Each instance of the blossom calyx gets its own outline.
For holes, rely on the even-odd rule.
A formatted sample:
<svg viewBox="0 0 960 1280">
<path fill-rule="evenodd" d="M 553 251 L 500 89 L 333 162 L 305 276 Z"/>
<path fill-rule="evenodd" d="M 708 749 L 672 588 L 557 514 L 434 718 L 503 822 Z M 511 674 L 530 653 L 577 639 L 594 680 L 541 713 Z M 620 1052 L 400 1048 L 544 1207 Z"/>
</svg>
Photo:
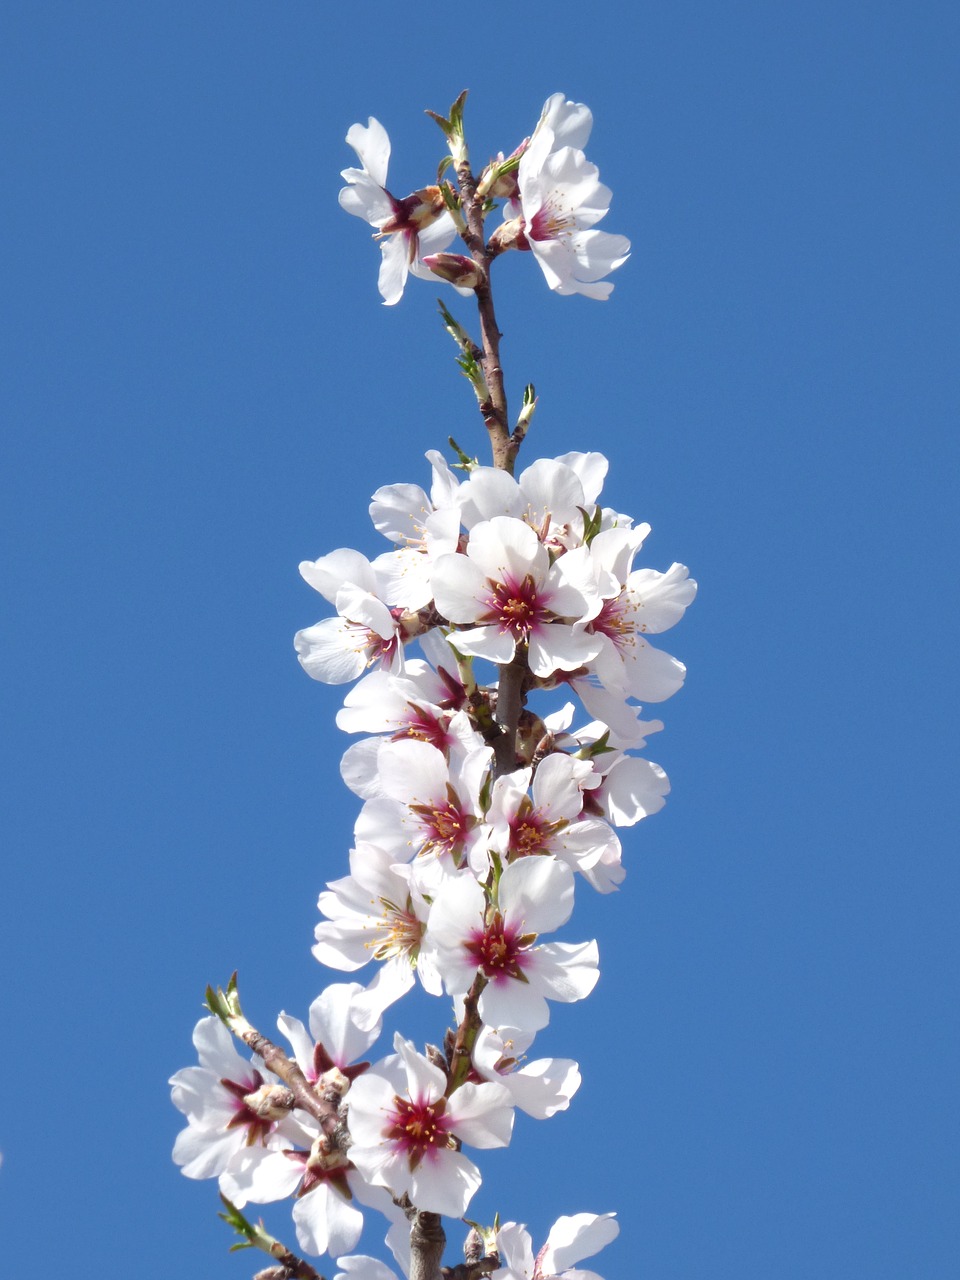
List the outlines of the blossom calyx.
<svg viewBox="0 0 960 1280">
<path fill-rule="evenodd" d="M 468 159 L 468 151 L 463 128 L 463 111 L 468 91 L 464 89 L 451 106 L 449 117 L 444 117 L 430 110 L 425 111 L 438 125 L 446 137 L 454 165 L 465 163 Z"/>
<path fill-rule="evenodd" d="M 394 202 L 394 214 L 384 221 L 377 232 L 377 238 L 399 231 L 412 230 L 419 232 L 437 220 L 446 210 L 446 203 L 440 186 L 432 185 L 416 191 L 410 195 Z"/>
</svg>

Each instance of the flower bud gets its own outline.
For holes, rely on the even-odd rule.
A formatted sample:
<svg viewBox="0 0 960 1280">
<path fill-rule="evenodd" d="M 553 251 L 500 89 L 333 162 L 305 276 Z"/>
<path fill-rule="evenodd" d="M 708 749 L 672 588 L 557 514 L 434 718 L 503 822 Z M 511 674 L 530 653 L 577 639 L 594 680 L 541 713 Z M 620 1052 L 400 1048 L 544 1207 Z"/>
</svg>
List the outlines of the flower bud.
<svg viewBox="0 0 960 1280">
<path fill-rule="evenodd" d="M 481 176 L 477 188 L 477 194 L 482 198 L 491 198 L 516 199 L 519 193 L 517 174 L 520 159 L 530 143 L 529 136 L 506 158 L 500 153 L 495 161 L 491 161 Z"/>
<path fill-rule="evenodd" d="M 472 260 L 462 255 L 442 253 L 425 256 L 422 261 L 437 276 L 457 286 L 471 289 L 476 288 L 482 278 L 480 270 Z"/>
</svg>

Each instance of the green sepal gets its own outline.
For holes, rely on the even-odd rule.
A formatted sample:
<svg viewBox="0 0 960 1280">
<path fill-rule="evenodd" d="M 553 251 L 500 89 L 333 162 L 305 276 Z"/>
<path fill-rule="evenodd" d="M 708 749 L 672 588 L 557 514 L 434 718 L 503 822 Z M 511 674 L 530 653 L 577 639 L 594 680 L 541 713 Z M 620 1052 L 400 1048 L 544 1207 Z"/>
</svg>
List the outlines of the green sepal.
<svg viewBox="0 0 960 1280">
<path fill-rule="evenodd" d="M 448 441 L 449 445 L 456 455 L 458 460 L 454 465 L 457 469 L 461 469 L 467 471 L 471 471 L 477 467 L 479 463 L 477 458 L 472 458 L 466 454 L 452 436 L 448 436 Z M 459 660 L 464 660 L 464 655 L 460 654 L 455 648 L 455 646 L 451 645 Z"/>
<path fill-rule="evenodd" d="M 211 1013 L 218 1017 L 230 1030 L 232 1021 L 243 1016 L 240 1004 L 237 985 L 237 971 L 234 971 L 228 982 L 226 992 L 219 986 L 215 989 L 208 984 L 205 994 L 205 1005 Z"/>
</svg>

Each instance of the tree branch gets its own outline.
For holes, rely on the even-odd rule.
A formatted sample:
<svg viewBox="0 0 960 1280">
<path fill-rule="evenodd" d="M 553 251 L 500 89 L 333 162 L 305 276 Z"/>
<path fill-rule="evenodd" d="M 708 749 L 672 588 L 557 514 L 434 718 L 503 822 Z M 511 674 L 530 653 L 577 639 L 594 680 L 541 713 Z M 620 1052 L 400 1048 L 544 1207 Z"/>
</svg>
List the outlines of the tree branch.
<svg viewBox="0 0 960 1280">
<path fill-rule="evenodd" d="M 409 1280 L 441 1280 L 441 1265 L 446 1239 L 440 1214 L 418 1211 L 413 1221 L 410 1234 L 411 1260 Z"/>
</svg>

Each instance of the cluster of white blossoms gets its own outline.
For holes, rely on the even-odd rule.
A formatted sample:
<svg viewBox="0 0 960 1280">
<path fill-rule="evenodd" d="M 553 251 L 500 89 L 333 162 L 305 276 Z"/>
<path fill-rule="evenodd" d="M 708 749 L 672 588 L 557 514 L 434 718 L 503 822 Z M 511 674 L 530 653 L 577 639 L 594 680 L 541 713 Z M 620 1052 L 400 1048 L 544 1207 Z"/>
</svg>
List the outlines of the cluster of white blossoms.
<svg viewBox="0 0 960 1280">
<path fill-rule="evenodd" d="M 504 198 L 504 222 L 492 241 L 497 252 L 513 249 L 532 251 L 551 289 L 563 295 L 577 294 L 605 300 L 614 287 L 602 279 L 626 260 L 631 250 L 628 238 L 595 229 L 609 208 L 612 192 L 599 181 L 599 171 L 582 152 L 592 129 L 592 115 L 586 106 L 568 101 L 559 92 L 548 99 L 533 133 L 509 156 L 491 163 L 480 177 L 477 190 L 488 199 Z M 409 274 L 428 279 L 438 275 L 469 291 L 477 281 L 470 260 L 444 252 L 458 234 L 458 222 L 445 201 L 441 186 L 431 185 L 399 199 L 386 189 L 390 144 L 385 128 L 372 116 L 367 125 L 353 124 L 346 139 L 357 154 L 361 167 L 349 167 L 341 173 L 348 185 L 340 191 L 340 206 L 375 228 L 382 256 L 378 287 L 386 305 L 400 301 Z"/>
<path fill-rule="evenodd" d="M 277 1023 L 291 1050 L 279 1049 L 245 1021 L 234 984 L 207 996 L 211 1013 L 193 1033 L 200 1063 L 173 1076 L 173 1101 L 188 1119 L 173 1154 L 189 1178 L 217 1178 L 234 1225 L 262 1248 L 270 1249 L 240 1213 L 244 1205 L 294 1197 L 293 1220 L 301 1249 L 337 1258 L 343 1280 L 389 1280 L 393 1273 L 374 1259 L 354 1254 L 369 1207 L 388 1218 L 387 1243 L 404 1273 L 410 1271 L 409 1219 L 423 1213 L 462 1218 L 482 1181 L 471 1151 L 508 1145 L 517 1109 L 540 1120 L 567 1108 L 581 1081 L 577 1061 L 530 1055 L 554 1005 L 584 1000 L 599 980 L 598 943 L 557 938 L 573 913 L 577 876 L 602 895 L 617 889 L 625 875 L 618 831 L 660 810 L 670 786 L 663 769 L 638 753 L 662 723 L 643 719 L 643 704 L 664 702 L 682 686 L 686 668 L 649 639 L 678 623 L 697 591 L 683 564 L 662 571 L 633 565 L 650 529 L 600 502 L 608 461 L 596 451 L 538 460 L 520 472 L 430 452 L 431 484 L 389 484 L 372 495 L 371 521 L 390 546 L 374 558 L 344 547 L 300 565 L 301 576 L 329 603 L 331 614 L 295 635 L 298 659 L 310 677 L 332 685 L 352 683 L 336 721 L 356 739 L 342 758 L 341 777 L 361 801 L 347 873 L 321 891 L 313 955 L 328 969 L 368 979 L 328 984 L 311 1006 L 307 1025 L 283 1013 Z M 599 278 L 625 259 L 627 241 L 592 230 L 610 200 L 582 153 L 592 120 L 586 108 L 553 96 L 532 136 L 510 157 L 492 163 L 476 185 L 474 210 L 498 195 L 508 201 L 499 247 L 532 248 L 553 289 L 605 297 Z M 347 135 L 364 167 L 347 171 L 340 203 L 378 227 L 383 253 L 380 283 L 386 302 L 397 301 L 408 272 L 430 273 L 422 249 L 450 243 L 457 221 L 439 187 L 397 201 L 385 188 L 389 142 L 374 120 Z M 592 1273 L 571 1269 L 617 1235 L 613 1214 L 560 1217 L 536 1256 L 526 1228 L 514 1222 L 480 1231 L 481 1273 L 497 1280 L 581 1280 Z M 453 1022 L 440 1047 L 421 1049 L 398 1032 L 377 1058 L 386 1011 L 419 983 L 424 992 L 452 1003 Z M 450 279 L 469 290 L 471 277 L 447 264 Z M 255 1052 L 252 1060 L 236 1052 L 233 1035 Z"/>
</svg>

